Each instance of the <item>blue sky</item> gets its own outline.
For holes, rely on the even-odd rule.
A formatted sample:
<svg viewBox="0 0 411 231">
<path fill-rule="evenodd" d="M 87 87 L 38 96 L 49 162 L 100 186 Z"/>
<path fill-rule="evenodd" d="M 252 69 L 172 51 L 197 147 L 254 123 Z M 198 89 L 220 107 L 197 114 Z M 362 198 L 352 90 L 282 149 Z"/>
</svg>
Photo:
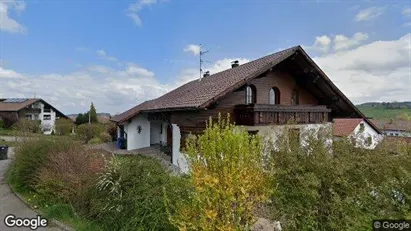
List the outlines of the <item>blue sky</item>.
<svg viewBox="0 0 411 231">
<path fill-rule="evenodd" d="M 194 77 L 198 62 L 195 50 L 187 51 L 189 45 L 201 44 L 210 51 L 206 56 L 206 68 L 216 72 L 229 67 L 229 60 L 235 58 L 247 61 L 296 45 L 302 45 L 321 67 L 336 75 L 335 82 L 355 103 L 376 98 L 360 88 L 357 92 L 345 92 L 344 88 L 351 89 L 354 84 L 350 86 L 340 76 L 342 67 L 333 67 L 331 61 L 343 55 L 360 56 L 354 52 L 364 51 L 361 46 L 379 46 L 381 41 L 387 46 L 396 40 L 398 44 L 392 54 L 398 61 L 401 74 L 390 68 L 389 72 L 405 84 L 411 85 L 409 73 L 410 61 L 409 34 L 411 30 L 410 1 L 296 1 L 222 1 L 156 0 L 118 1 L 111 0 L 99 1 L 90 0 L 28 1 L 3 0 L 0 4 L 0 76 L 3 80 L 0 93 L 2 97 L 32 97 L 33 92 L 67 113 L 80 112 L 86 109 L 89 101 L 95 101 L 97 108 L 113 113 L 120 112 L 140 102 L 157 96 Z M 367 72 L 349 73 L 353 80 L 364 81 L 360 76 L 370 75 L 370 82 L 380 80 L 386 74 L 377 74 L 372 67 L 391 60 L 374 60 Z M 405 88 L 395 90 L 396 94 L 378 95 L 377 101 L 400 100 L 411 100 L 411 92 Z M 380 52 L 372 49 L 379 56 L 390 49 L 383 46 Z M 18 89 L 27 81 L 31 82 L 25 90 Z M 65 85 L 65 89 L 55 88 L 60 85 Z M 351 68 L 342 71 L 352 71 L 356 68 Z M 398 52 L 403 55 L 394 56 Z M 68 97 L 71 103 L 66 102 Z"/>
</svg>

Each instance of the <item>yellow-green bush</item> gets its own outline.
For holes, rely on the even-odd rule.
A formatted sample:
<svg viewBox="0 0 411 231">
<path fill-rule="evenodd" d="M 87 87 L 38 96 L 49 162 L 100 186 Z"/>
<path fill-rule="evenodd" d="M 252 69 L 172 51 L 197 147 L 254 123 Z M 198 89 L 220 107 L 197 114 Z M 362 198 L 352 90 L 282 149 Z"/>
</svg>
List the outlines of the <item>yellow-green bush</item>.
<svg viewBox="0 0 411 231">
<path fill-rule="evenodd" d="M 19 119 L 12 127 L 13 130 L 24 133 L 40 133 L 41 131 L 41 129 L 40 125 L 41 121 L 39 120 L 35 120 Z"/>
<path fill-rule="evenodd" d="M 348 139 L 344 140 L 334 141 L 331 148 L 324 145 L 328 137 L 322 134 L 316 135 L 312 133 L 308 135 L 305 146 L 301 146 L 294 136 L 286 132 L 280 136 L 275 144 L 276 149 L 271 148 L 272 159 L 275 163 L 273 171 L 272 187 L 276 189 L 271 199 L 272 203 L 270 207 L 271 219 L 280 221 L 284 230 L 345 230 L 350 231 L 369 230 L 373 219 L 382 218 L 403 219 L 410 218 L 411 204 L 411 146 L 398 148 L 397 153 L 391 153 L 392 145 L 388 147 L 381 146 L 373 150 L 355 148 Z"/>
<path fill-rule="evenodd" d="M 76 130 L 76 133 L 81 140 L 86 143 L 87 143 L 92 139 L 98 137 L 99 134 L 103 132 L 104 132 L 105 128 L 104 125 L 100 124 L 81 124 L 83 125 L 79 125 Z"/>
<path fill-rule="evenodd" d="M 71 134 L 74 124 L 74 122 L 70 119 L 57 119 L 55 123 L 55 130 L 56 134 L 61 135 L 67 135 Z"/>
<path fill-rule="evenodd" d="M 210 120 L 203 135 L 189 137 L 186 146 L 187 159 L 189 163 L 191 172 L 190 185 L 194 189 L 186 200 L 177 201 L 176 207 L 170 215 L 170 221 L 181 230 L 245 230 L 250 228 L 256 220 L 254 210 L 262 203 L 266 202 L 270 194 L 268 172 L 264 170 L 262 141 L 259 136 L 249 137 L 248 132 L 243 129 L 239 129 L 229 123 L 229 119 L 222 119 L 220 115 L 217 123 Z"/>
<path fill-rule="evenodd" d="M 102 142 L 107 143 L 105 142 L 110 142 L 112 141 L 112 137 L 107 132 L 104 132 L 100 133 L 98 137 Z"/>
</svg>

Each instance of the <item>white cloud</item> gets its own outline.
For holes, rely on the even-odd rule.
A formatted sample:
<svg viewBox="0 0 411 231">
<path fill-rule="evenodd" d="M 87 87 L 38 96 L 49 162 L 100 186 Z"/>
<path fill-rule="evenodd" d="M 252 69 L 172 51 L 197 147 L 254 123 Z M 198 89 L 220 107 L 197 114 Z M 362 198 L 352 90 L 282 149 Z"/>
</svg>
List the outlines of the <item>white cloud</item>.
<svg viewBox="0 0 411 231">
<path fill-rule="evenodd" d="M 369 101 L 403 101 L 411 99 L 411 39 L 411 34 L 407 34 L 397 40 L 389 41 L 377 41 L 346 51 L 341 51 L 323 56 L 314 58 L 315 62 L 325 71 L 330 78 L 353 102 L 357 103 Z"/>
<path fill-rule="evenodd" d="M 96 52 L 98 56 L 106 60 L 116 62 L 119 60 L 117 58 L 112 56 L 108 56 L 106 52 L 103 50 L 97 50 L 97 52 Z"/>
<path fill-rule="evenodd" d="M 25 10 L 26 6 L 24 2 L 23 1 L 7 0 L 1 0 L 0 3 L 0 31 L 5 31 L 11 33 L 25 33 L 27 32 L 27 28 L 22 25 L 14 19 L 10 17 L 9 13 L 12 9 L 13 10 L 18 14 Z"/>
<path fill-rule="evenodd" d="M 142 26 L 142 22 L 141 18 L 139 14 L 143 9 L 157 3 L 157 0 L 138 0 L 134 3 L 129 5 L 128 9 L 126 10 L 128 18 L 129 16 L 137 26 Z"/>
<path fill-rule="evenodd" d="M 191 44 L 187 46 L 184 49 L 185 52 L 190 52 L 194 54 L 195 55 L 199 55 L 200 51 L 201 51 L 201 47 L 198 45 Z"/>
<path fill-rule="evenodd" d="M 331 36 L 324 35 L 315 37 L 314 45 L 310 46 L 304 46 L 304 49 L 323 52 L 325 53 L 331 51 L 331 47 L 335 51 L 345 50 L 361 44 L 363 42 L 367 40 L 369 36 L 365 33 L 360 32 L 356 33 L 350 38 L 342 34 Z"/>
<path fill-rule="evenodd" d="M 352 38 L 349 38 L 341 34 L 335 36 L 333 41 L 334 43 L 333 49 L 338 51 L 339 50 L 344 50 L 360 44 L 362 42 L 368 39 L 368 34 L 359 32 L 353 35 Z"/>
<path fill-rule="evenodd" d="M 377 18 L 382 15 L 385 9 L 384 7 L 370 7 L 359 11 L 355 18 L 356 21 L 368 21 L 373 20 Z"/>
<path fill-rule="evenodd" d="M 170 82 L 163 82 L 158 79 L 154 72 L 135 63 L 128 63 L 112 68 L 102 65 L 86 66 L 73 73 L 65 74 L 52 73 L 44 75 L 32 75 L 23 73 L 0 66 L 0 97 L 32 97 L 34 93 L 54 105 L 65 113 L 77 113 L 87 110 L 91 101 L 95 103 L 97 111 L 115 113 L 124 111 L 146 100 L 155 98 L 189 81 L 199 78 L 199 70 L 195 68 L 184 69 L 174 78 L 170 78 Z M 342 91 L 345 95 L 355 103 L 370 101 L 402 101 L 411 99 L 411 68 L 410 64 L 411 50 L 411 33 L 398 39 L 390 41 L 377 41 L 343 50 L 334 51 L 314 58 L 316 62 Z M 247 63 L 249 59 L 237 57 L 218 60 L 211 64 L 205 64 L 203 70 L 213 74 L 231 67 L 231 61 L 239 60 L 240 64 Z"/>
<path fill-rule="evenodd" d="M 411 7 L 403 9 L 402 14 L 405 16 L 411 16 Z"/>
</svg>

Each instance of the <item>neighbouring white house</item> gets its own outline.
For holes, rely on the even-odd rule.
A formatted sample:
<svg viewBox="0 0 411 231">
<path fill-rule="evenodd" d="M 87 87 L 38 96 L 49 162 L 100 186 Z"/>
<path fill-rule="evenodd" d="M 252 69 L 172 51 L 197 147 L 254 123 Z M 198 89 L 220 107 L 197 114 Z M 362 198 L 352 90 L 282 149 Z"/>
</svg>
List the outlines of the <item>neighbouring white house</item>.
<svg viewBox="0 0 411 231">
<path fill-rule="evenodd" d="M 336 137 L 342 137 L 347 138 L 354 142 L 356 147 L 368 149 L 373 149 L 383 140 L 383 136 L 380 131 L 378 131 L 372 123 L 363 119 L 359 118 L 342 118 L 338 119 L 334 119 L 333 128 L 333 135 Z"/>
<path fill-rule="evenodd" d="M 370 121 L 375 124 L 382 132 L 385 136 L 400 137 L 411 137 L 411 121 L 403 120 L 376 120 L 374 119 Z"/>
<path fill-rule="evenodd" d="M 210 75 L 208 71 L 199 79 L 193 80 L 155 99 L 144 102 L 112 118 L 118 127 L 118 137 L 126 139 L 126 149 L 131 150 L 164 145 L 169 146 L 171 162 L 185 172 L 189 169 L 183 153 L 185 141 L 189 134 L 202 134 L 206 126 L 206 122 L 210 117 L 216 119 L 219 114 L 231 114 L 230 118 L 236 125 L 245 127 L 250 134 L 262 134 L 270 136 L 275 140 L 284 128 L 290 121 L 294 121 L 293 131 L 298 133 L 303 146 L 304 134 L 310 131 L 317 131 L 321 128 L 326 128 L 332 130 L 333 119 L 342 118 L 358 118 L 368 123 L 368 120 L 353 104 L 331 81 L 299 45 L 252 61 L 241 65 L 236 60 L 232 64 L 230 69 Z M 380 134 L 377 128 L 370 124 L 376 133 Z"/>
<path fill-rule="evenodd" d="M 22 98 L 10 98 L 6 99 L 0 99 L 0 117 L 7 115 L 8 116 L 12 116 L 18 119 L 38 120 L 43 133 L 46 134 L 51 134 L 55 127 L 55 123 L 57 119 L 62 118 L 68 118 L 54 107 L 45 101 L 41 99 L 35 98 L 30 99 Z"/>
</svg>

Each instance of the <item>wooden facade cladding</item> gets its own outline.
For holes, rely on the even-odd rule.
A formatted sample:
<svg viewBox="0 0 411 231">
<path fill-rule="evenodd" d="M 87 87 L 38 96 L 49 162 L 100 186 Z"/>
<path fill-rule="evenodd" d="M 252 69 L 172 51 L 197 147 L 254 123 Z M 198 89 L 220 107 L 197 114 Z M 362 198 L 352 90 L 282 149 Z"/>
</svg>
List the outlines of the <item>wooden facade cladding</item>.
<svg viewBox="0 0 411 231">
<path fill-rule="evenodd" d="M 278 105 L 256 104 L 252 104 L 250 105 L 237 105 L 234 109 L 234 119 L 236 124 L 239 125 L 255 126 L 262 125 L 279 124 L 277 125 L 286 124 L 290 121 L 300 124 L 314 124 L 330 122 L 331 118 L 329 114 L 332 111 L 325 106 L 292 105 L 294 106 L 286 105 Z"/>
</svg>

